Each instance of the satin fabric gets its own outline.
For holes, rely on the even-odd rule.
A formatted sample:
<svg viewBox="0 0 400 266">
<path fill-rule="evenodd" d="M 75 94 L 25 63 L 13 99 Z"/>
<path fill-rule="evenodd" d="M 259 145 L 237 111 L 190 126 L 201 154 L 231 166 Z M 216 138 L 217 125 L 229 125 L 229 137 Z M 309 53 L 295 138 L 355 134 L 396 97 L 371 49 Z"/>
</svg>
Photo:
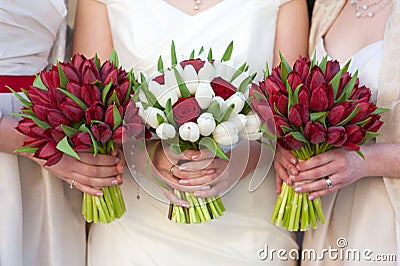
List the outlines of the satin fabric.
<svg viewBox="0 0 400 266">
<path fill-rule="evenodd" d="M 168 202 L 161 194 L 159 188 L 150 189 L 152 183 L 137 173 L 125 174 L 122 189 L 127 207 L 127 211 L 121 219 L 110 224 L 93 224 L 90 229 L 88 245 L 88 266 L 109 265 L 282 265 L 296 265 L 296 261 L 292 260 L 285 261 L 269 257 L 264 260 L 262 250 L 268 245 L 269 251 L 273 249 L 298 250 L 293 234 L 268 223 L 276 199 L 274 171 L 270 171 L 261 186 L 253 192 L 248 192 L 252 174 L 240 180 L 237 185 L 221 198 L 227 208 L 225 214 L 218 219 L 200 224 L 190 225 L 177 224 L 167 220 Z M 176 50 L 183 54 L 189 55 L 192 50 L 204 46 L 206 52 L 212 46 L 214 58 L 220 58 L 228 44 L 234 40 L 233 59 L 237 63 L 245 61 L 251 66 L 250 73 L 257 71 L 260 75 L 267 61 L 271 67 L 272 61 L 277 13 L 281 4 L 287 1 L 225 0 L 208 9 L 191 16 L 160 0 L 112 0 L 103 1 L 107 8 L 114 46 L 124 67 L 136 71 L 155 71 L 159 55 L 163 56 L 165 66 L 169 65 L 171 40 L 175 42 Z M 268 172 L 272 157 L 268 161 L 264 161 L 254 175 L 254 180 L 262 180 Z M 238 155 L 236 164 L 245 160 L 245 156 Z M 233 150 L 240 151 L 240 145 Z M 258 256 L 261 249 L 261 260 Z M 154 193 L 148 195 L 149 190 Z"/>
<path fill-rule="evenodd" d="M 0 153 L 0 265 L 27 266 L 54 266 L 85 265 L 86 247 L 85 223 L 80 213 L 81 195 L 79 191 L 69 189 L 67 184 L 45 170 L 32 161 L 13 154 Z M 56 34 L 66 15 L 67 11 L 63 0 L 39 0 L 35 1 L 13 0 L 3 0 L 0 4 L 0 75 L 34 75 L 46 67 L 50 50 L 56 38 Z M 21 106 L 18 100 L 10 93 L 0 93 L 0 106 L 3 116 L 10 112 L 18 112 Z"/>
</svg>

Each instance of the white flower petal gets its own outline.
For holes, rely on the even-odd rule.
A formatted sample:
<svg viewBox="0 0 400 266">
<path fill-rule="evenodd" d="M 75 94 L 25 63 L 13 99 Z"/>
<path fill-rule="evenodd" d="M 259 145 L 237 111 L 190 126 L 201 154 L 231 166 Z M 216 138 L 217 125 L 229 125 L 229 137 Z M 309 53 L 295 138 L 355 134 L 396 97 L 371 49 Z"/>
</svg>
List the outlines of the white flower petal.
<svg viewBox="0 0 400 266">
<path fill-rule="evenodd" d="M 236 126 L 232 122 L 226 121 L 221 123 L 215 128 L 215 129 L 213 133 L 213 137 L 216 142 L 221 145 L 228 146 L 234 145 L 235 144 L 239 141 L 238 130 Z"/>
<path fill-rule="evenodd" d="M 244 97 L 243 93 L 239 92 L 237 92 L 235 93 L 225 101 L 226 105 L 229 106 L 232 104 L 234 104 L 234 112 L 237 113 L 241 112 L 244 106 L 245 101 L 245 97 Z"/>
<path fill-rule="evenodd" d="M 176 134 L 175 128 L 170 124 L 166 123 L 163 123 L 159 125 L 156 130 L 156 134 L 162 139 L 165 140 L 174 138 Z"/>
<path fill-rule="evenodd" d="M 195 98 L 199 105 L 202 110 L 207 109 L 210 105 L 212 101 L 215 96 L 215 94 L 210 84 L 208 83 L 201 82 L 198 87 L 195 96 Z"/>
<path fill-rule="evenodd" d="M 210 62 L 206 61 L 203 67 L 199 70 L 198 77 L 199 81 L 204 81 L 211 82 L 214 78 L 214 76 L 215 72 L 214 67 Z"/>
<path fill-rule="evenodd" d="M 144 112 L 144 116 L 143 118 L 147 124 L 151 127 L 156 129 L 159 125 L 158 118 L 158 116 L 161 116 L 165 122 L 167 120 L 165 115 L 163 111 L 157 108 L 152 107 L 148 107 Z"/>
<path fill-rule="evenodd" d="M 200 134 L 203 136 L 209 136 L 214 130 L 216 126 L 216 123 L 214 118 L 212 114 L 207 112 L 201 114 L 197 120 L 197 123 L 199 127 Z"/>
<path fill-rule="evenodd" d="M 186 123 L 185 123 L 179 127 L 179 134 L 182 139 L 186 141 L 195 142 L 199 139 L 200 135 L 200 132 L 199 127 L 196 123 L 192 122 L 188 122 Z"/>
</svg>

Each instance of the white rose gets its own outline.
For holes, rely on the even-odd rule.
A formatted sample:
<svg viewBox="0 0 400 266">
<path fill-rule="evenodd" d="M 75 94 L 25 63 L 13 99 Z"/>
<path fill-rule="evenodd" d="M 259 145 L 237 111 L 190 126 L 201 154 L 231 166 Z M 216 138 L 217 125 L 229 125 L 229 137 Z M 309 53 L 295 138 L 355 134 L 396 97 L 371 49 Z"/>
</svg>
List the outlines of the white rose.
<svg viewBox="0 0 400 266">
<path fill-rule="evenodd" d="M 234 123 L 227 121 L 225 121 L 216 126 L 216 127 L 213 133 L 213 137 L 216 142 L 221 145 L 227 146 L 231 146 L 237 143 L 239 139 L 238 132 L 238 130 Z"/>
<path fill-rule="evenodd" d="M 207 112 L 201 114 L 197 120 L 197 123 L 199 127 L 200 134 L 203 136 L 209 136 L 214 130 L 216 126 L 216 123 L 214 118 L 212 114 Z"/>
<path fill-rule="evenodd" d="M 232 114 L 228 120 L 230 122 L 234 123 L 238 129 L 238 132 L 241 132 L 244 128 L 246 124 L 247 119 L 246 115 L 242 114 L 240 114 L 232 113 Z"/>
<path fill-rule="evenodd" d="M 180 126 L 179 130 L 179 134 L 182 139 L 188 141 L 192 142 L 196 142 L 199 138 L 200 136 L 200 132 L 199 127 L 196 123 L 192 122 L 187 122 Z"/>
<path fill-rule="evenodd" d="M 261 121 L 257 115 L 253 113 L 250 113 L 246 116 L 247 120 L 245 127 L 240 133 L 242 136 L 252 141 L 261 138 L 262 134 L 262 133 L 260 130 L 261 125 Z"/>
<path fill-rule="evenodd" d="M 161 123 L 156 129 L 156 134 L 163 140 L 171 139 L 175 137 L 176 133 L 175 129 L 171 124 L 165 123 Z"/>
<path fill-rule="evenodd" d="M 195 94 L 195 98 L 199 105 L 201 109 L 207 109 L 210 105 L 212 101 L 215 96 L 215 94 L 210 84 L 211 83 L 205 83 L 201 82 L 199 85 Z"/>
<path fill-rule="evenodd" d="M 159 125 L 158 118 L 156 117 L 161 116 L 165 122 L 167 120 L 165 114 L 160 109 L 152 107 L 148 107 L 144 112 L 143 118 L 149 126 L 156 129 Z"/>
<path fill-rule="evenodd" d="M 226 105 L 230 106 L 230 105 L 234 104 L 233 112 L 237 113 L 241 112 L 244 106 L 245 102 L 245 98 L 242 92 L 236 92 L 225 101 Z"/>
</svg>

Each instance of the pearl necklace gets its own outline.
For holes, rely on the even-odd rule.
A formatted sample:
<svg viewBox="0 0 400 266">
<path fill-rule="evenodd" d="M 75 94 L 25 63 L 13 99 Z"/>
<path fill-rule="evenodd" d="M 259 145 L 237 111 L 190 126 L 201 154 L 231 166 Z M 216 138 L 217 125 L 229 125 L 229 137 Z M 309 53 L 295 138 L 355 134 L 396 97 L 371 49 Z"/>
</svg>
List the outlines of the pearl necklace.
<svg viewBox="0 0 400 266">
<path fill-rule="evenodd" d="M 371 3 L 360 4 L 361 0 L 350 0 L 350 4 L 354 6 L 355 11 L 357 19 L 358 18 L 372 18 L 377 13 L 385 7 L 389 1 L 390 0 L 378 0 Z"/>
<path fill-rule="evenodd" d="M 194 0 L 194 7 L 193 7 L 195 11 L 198 11 L 200 8 L 201 2 L 202 4 L 201 0 Z"/>
</svg>

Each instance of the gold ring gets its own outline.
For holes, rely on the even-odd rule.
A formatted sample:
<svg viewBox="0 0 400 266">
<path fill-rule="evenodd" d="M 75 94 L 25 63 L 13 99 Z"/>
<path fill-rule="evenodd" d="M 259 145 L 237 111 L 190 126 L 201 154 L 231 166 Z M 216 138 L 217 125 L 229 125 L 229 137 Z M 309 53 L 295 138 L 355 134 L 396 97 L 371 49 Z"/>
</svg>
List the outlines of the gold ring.
<svg viewBox="0 0 400 266">
<path fill-rule="evenodd" d="M 170 175 L 173 176 L 174 176 L 173 171 L 173 170 L 175 166 L 176 165 L 172 165 L 169 171 Z"/>
<path fill-rule="evenodd" d="M 69 187 L 71 188 L 69 189 L 73 189 L 74 187 L 74 183 L 76 182 L 73 178 L 71 182 L 71 183 Z"/>
<path fill-rule="evenodd" d="M 328 187 L 328 189 L 332 188 L 333 186 L 333 184 L 330 178 L 329 177 L 325 177 L 325 181 Z"/>
</svg>

